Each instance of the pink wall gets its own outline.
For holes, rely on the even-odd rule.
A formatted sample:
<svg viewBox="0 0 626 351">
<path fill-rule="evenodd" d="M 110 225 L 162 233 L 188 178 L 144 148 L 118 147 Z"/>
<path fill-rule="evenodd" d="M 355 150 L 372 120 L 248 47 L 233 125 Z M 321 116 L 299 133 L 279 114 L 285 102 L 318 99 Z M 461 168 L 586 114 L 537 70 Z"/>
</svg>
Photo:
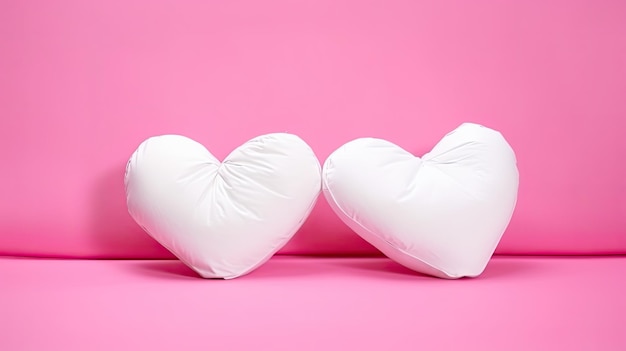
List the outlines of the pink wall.
<svg viewBox="0 0 626 351">
<path fill-rule="evenodd" d="M 310 143 L 322 161 L 343 142 L 362 136 L 383 137 L 419 154 L 428 150 L 443 135 L 465 121 L 478 122 L 502 131 L 518 154 L 521 183 L 517 210 L 498 253 L 626 253 L 626 1 L 377 1 L 111 1 L 12 1 L 0 2 L 0 158 L 3 167 L 0 188 L 0 254 L 106 257 L 160 257 L 168 254 L 139 229 L 126 213 L 122 179 L 126 160 L 141 141 L 154 134 L 181 133 L 203 142 L 220 158 L 250 137 L 269 132 L 286 131 L 298 134 Z M 370 253 L 375 251 L 343 226 L 322 198 L 309 220 L 284 253 Z"/>
</svg>

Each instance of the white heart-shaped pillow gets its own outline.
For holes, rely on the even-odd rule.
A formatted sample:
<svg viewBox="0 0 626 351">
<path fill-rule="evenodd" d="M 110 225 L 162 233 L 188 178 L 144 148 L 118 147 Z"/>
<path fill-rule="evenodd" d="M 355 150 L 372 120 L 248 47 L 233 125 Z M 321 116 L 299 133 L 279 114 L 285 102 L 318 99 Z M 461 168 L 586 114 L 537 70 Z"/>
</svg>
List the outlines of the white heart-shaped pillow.
<svg viewBox="0 0 626 351">
<path fill-rule="evenodd" d="M 297 136 L 286 134 L 269 134 L 252 139 L 235 150 L 221 163 L 202 145 L 186 137 L 175 135 L 167 135 L 149 138 L 140 145 L 128 162 L 125 178 L 127 201 L 130 214 L 144 230 L 202 277 L 230 279 L 246 274 L 260 266 L 289 241 L 309 215 L 321 190 L 321 168 L 317 158 L 309 146 Z"/>
<path fill-rule="evenodd" d="M 420 158 L 385 140 L 369 138 L 357 139 L 342 146 L 325 161 L 322 178 L 325 196 L 339 217 L 354 231 L 390 258 L 407 267 L 419 272 L 444 278 L 475 277 L 483 272 L 511 218 L 516 202 L 519 181 L 515 153 L 500 133 L 480 125 L 466 123 L 445 136 L 429 153 Z"/>
</svg>

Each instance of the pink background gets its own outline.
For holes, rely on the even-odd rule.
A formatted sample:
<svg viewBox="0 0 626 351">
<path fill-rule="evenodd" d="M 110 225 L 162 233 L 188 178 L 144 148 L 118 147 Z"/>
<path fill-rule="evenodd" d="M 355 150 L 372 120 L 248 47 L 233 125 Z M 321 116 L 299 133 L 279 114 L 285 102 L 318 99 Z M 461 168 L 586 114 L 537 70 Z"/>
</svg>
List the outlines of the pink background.
<svg viewBox="0 0 626 351">
<path fill-rule="evenodd" d="M 387 139 L 420 155 L 430 149 L 444 134 L 468 120 L 502 131 L 517 153 L 521 180 L 517 210 L 497 252 L 502 253 L 626 253 L 626 2 L 620 1 L 332 1 L 95 1 L 0 1 L 0 160 L 3 166 L 0 187 L 0 254 L 73 257 L 172 257 L 137 227 L 126 212 L 122 178 L 127 159 L 140 142 L 151 135 L 181 133 L 204 143 L 220 159 L 242 142 L 260 134 L 284 131 L 298 134 L 312 146 L 322 162 L 338 146 L 356 137 L 373 136 Z M 283 253 L 359 254 L 376 252 L 337 219 L 322 198 L 306 224 Z"/>
<path fill-rule="evenodd" d="M 489 350 L 524 351 L 534 350 L 565 351 L 626 351 L 626 286 L 618 279 L 626 270 L 626 260 L 622 257 L 565 257 L 497 257 L 491 260 L 484 273 L 477 279 L 445 280 L 419 275 L 387 259 L 375 258 L 315 258 L 282 256 L 274 258 L 244 278 L 225 281 L 199 279 L 196 273 L 177 260 L 78 260 L 0 258 L 1 295 L 0 302 L 0 346 L 7 351 L 58 350 L 62 351 L 161 350 L 270 350 L 274 351 L 391 350 L 482 351 Z"/>
</svg>

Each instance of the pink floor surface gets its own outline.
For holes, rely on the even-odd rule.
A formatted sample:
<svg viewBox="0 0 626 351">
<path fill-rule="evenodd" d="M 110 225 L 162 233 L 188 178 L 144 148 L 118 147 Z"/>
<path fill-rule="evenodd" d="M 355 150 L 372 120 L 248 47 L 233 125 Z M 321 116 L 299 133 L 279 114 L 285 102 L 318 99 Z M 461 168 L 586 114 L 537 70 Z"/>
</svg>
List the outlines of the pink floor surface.
<svg viewBox="0 0 626 351">
<path fill-rule="evenodd" d="M 417 275 L 385 258 L 319 258 L 277 257 L 250 275 L 230 281 L 200 279 L 179 261 L 101 261 L 0 258 L 0 350 L 432 350 L 626 350 L 626 256 L 563 258 L 495 257 L 480 278 L 451 281 Z"/>
</svg>

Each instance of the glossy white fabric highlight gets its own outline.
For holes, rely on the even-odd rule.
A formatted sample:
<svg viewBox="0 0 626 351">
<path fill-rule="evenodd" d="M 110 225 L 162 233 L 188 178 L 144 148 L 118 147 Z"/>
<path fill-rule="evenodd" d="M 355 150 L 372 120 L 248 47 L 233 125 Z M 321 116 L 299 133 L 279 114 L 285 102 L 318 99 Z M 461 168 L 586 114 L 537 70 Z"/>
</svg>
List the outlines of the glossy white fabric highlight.
<svg viewBox="0 0 626 351">
<path fill-rule="evenodd" d="M 309 215 L 321 190 L 321 168 L 318 160 L 309 146 L 296 135 L 276 133 L 257 137 L 245 143 L 220 162 L 201 144 L 183 136 L 167 135 L 149 138 L 140 145 L 128 162 L 125 178 L 127 201 L 130 214 L 145 231 L 204 278 L 234 278 L 248 273 L 261 265 L 289 241 Z"/>
<path fill-rule="evenodd" d="M 483 272 L 510 220 L 516 203 L 519 179 L 515 154 L 500 132 L 476 124 L 465 123 L 445 136 L 432 150 L 421 158 L 415 156 L 388 141 L 370 138 L 357 139 L 344 145 L 330 155 L 324 165 L 322 178 L 325 197 L 342 220 L 359 235 L 397 262 L 416 271 L 444 278 L 475 277 Z"/>
</svg>

